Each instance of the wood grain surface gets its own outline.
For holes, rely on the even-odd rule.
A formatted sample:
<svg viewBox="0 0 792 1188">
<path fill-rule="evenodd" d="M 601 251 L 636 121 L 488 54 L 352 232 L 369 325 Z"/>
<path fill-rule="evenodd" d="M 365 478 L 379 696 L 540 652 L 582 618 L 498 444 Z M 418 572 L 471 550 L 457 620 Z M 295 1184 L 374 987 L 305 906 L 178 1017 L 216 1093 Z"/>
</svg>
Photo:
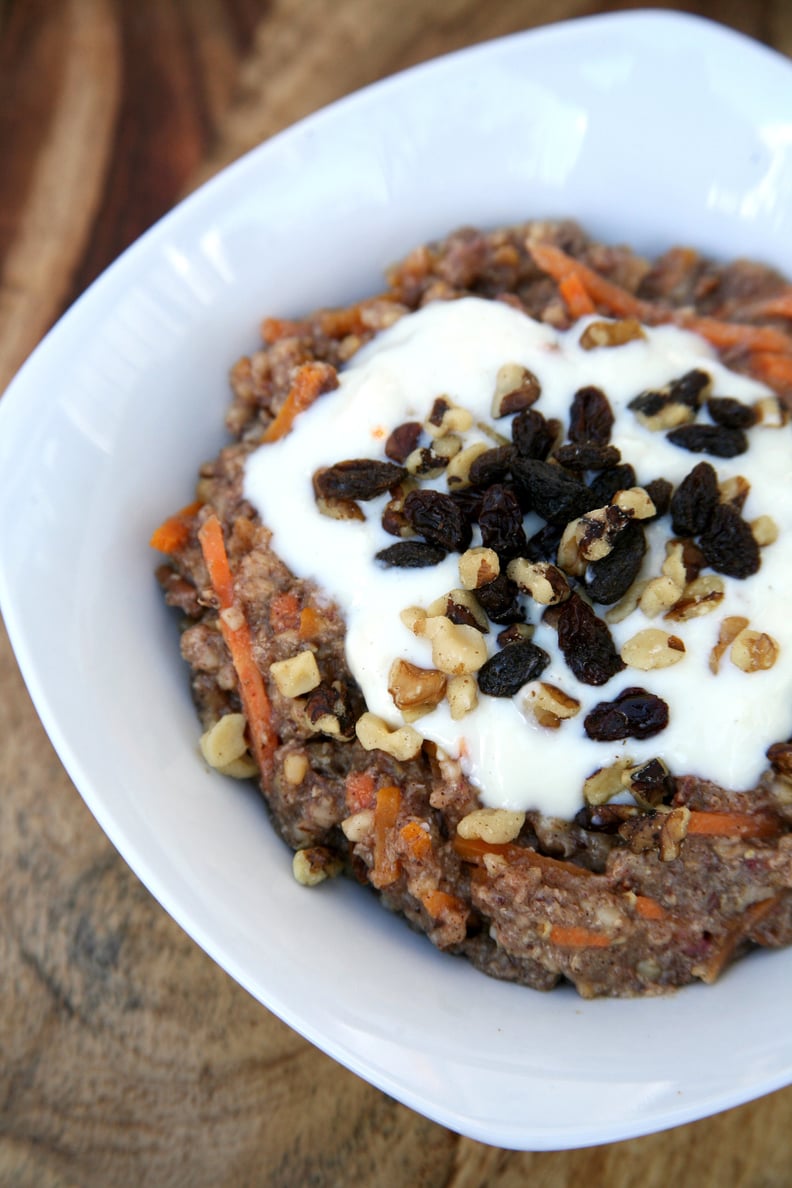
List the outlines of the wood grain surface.
<svg viewBox="0 0 792 1188">
<path fill-rule="evenodd" d="M 320 1054 L 241 990 L 165 915 L 100 832 L 57 760 L 29 702 L 5 637 L 0 640 L 0 1184 L 36 1188 L 157 1185 L 332 1185 L 568 1188 L 685 1185 L 779 1188 L 792 1184 L 792 1087 L 730 1112 L 668 1133 L 584 1151 L 535 1154 L 506 1152 L 461 1138 L 399 1105 Z M 113 258 L 183 194 L 250 146 L 332 99 L 405 66 L 466 44 L 558 19 L 628 6 L 568 0 L 405 0 L 386 4 L 381 0 L 0 0 L 0 390 L 60 313 Z M 680 7 L 722 20 L 792 55 L 792 5 L 786 0 L 714 0 Z"/>
</svg>

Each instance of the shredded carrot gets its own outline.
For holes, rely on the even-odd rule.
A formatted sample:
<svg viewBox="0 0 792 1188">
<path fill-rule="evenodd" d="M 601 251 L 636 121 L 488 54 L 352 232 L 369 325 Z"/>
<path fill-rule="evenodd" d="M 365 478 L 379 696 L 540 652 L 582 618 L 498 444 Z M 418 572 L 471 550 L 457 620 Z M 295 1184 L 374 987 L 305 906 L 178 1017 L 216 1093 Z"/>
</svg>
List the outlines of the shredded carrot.
<svg viewBox="0 0 792 1188">
<path fill-rule="evenodd" d="M 359 772 L 350 772 L 346 778 L 345 785 L 345 802 L 351 813 L 355 813 L 373 807 L 375 783 L 373 776 L 369 772 L 361 771 Z"/>
<path fill-rule="evenodd" d="M 202 506 L 201 501 L 196 501 L 181 509 L 173 515 L 169 517 L 155 530 L 150 539 L 150 546 L 161 552 L 172 554 L 182 549 L 188 542 L 193 519 Z"/>
<path fill-rule="evenodd" d="M 740 315 L 758 319 L 765 318 L 781 318 L 792 319 L 792 287 L 782 290 L 773 296 L 757 300 L 742 308 Z"/>
<path fill-rule="evenodd" d="M 729 837 L 764 838 L 777 836 L 780 831 L 779 823 L 772 816 L 732 811 L 711 812 L 701 811 L 691 811 L 688 822 L 687 834 Z"/>
<path fill-rule="evenodd" d="M 641 895 L 637 895 L 635 901 L 635 909 L 637 914 L 646 920 L 659 921 L 663 920 L 667 918 L 667 912 L 658 901 L 650 897 Z"/>
<path fill-rule="evenodd" d="M 677 311 L 662 320 L 672 321 L 681 327 L 698 334 L 719 350 L 727 350 L 737 348 L 753 351 L 763 351 L 788 355 L 792 350 L 792 339 L 782 331 L 774 328 L 720 320 L 716 318 L 692 314 L 684 311 Z"/>
<path fill-rule="evenodd" d="M 420 860 L 424 858 L 431 852 L 432 846 L 431 839 L 428 833 L 417 820 L 409 820 L 400 830 L 400 835 L 408 845 L 414 858 Z"/>
<path fill-rule="evenodd" d="M 463 911 L 467 914 L 467 908 L 464 902 L 457 897 L 441 890 L 437 889 L 421 895 L 421 903 L 432 918 L 437 919 L 447 911 Z"/>
<path fill-rule="evenodd" d="M 314 608 L 307 606 L 301 611 L 300 616 L 298 632 L 299 640 L 304 641 L 314 638 L 319 632 L 322 626 L 322 618 Z"/>
<path fill-rule="evenodd" d="M 569 273 L 558 282 L 559 291 L 567 307 L 569 314 L 574 320 L 596 312 L 596 308 L 589 294 L 578 273 Z"/>
<path fill-rule="evenodd" d="M 463 860 L 476 863 L 481 863 L 485 854 L 498 854 L 504 856 L 508 861 L 525 860 L 534 865 L 551 872 L 561 872 L 588 877 L 594 877 L 594 872 L 586 868 L 580 867 L 560 859 L 556 859 L 539 853 L 529 847 L 518 846 L 511 843 L 499 844 L 486 842 L 480 839 L 465 839 L 456 834 L 452 847 Z"/>
<path fill-rule="evenodd" d="M 388 833 L 395 827 L 401 802 L 401 793 L 399 787 L 387 786 L 377 790 L 374 820 L 374 830 L 375 838 L 373 880 L 379 888 L 394 882 L 398 875 L 398 864 L 388 855 L 387 848 Z"/>
<path fill-rule="evenodd" d="M 201 526 L 198 535 L 211 584 L 219 603 L 221 632 L 232 659 L 239 686 L 239 692 L 248 726 L 253 752 L 263 776 L 269 773 L 277 741 L 272 722 L 271 707 L 261 673 L 254 659 L 249 625 L 236 601 L 233 579 L 223 537 L 222 526 L 214 513 Z M 234 616 L 224 616 L 224 611 L 235 611 Z"/>
<path fill-rule="evenodd" d="M 262 441 L 266 443 L 277 441 L 289 432 L 296 417 L 312 405 L 318 397 L 328 390 L 328 370 L 324 365 L 313 363 L 305 363 L 296 369 L 290 390 L 281 408 L 263 435 Z"/>
<path fill-rule="evenodd" d="M 710 984 L 716 980 L 734 953 L 740 943 L 747 938 L 752 929 L 765 918 L 780 901 L 781 893 L 751 904 L 732 924 L 722 941 L 706 963 L 703 971 L 698 974 L 705 983 Z"/>
<path fill-rule="evenodd" d="M 270 604 L 269 617 L 270 625 L 274 633 L 280 633 L 287 630 L 298 630 L 300 622 L 300 615 L 299 600 L 293 592 L 283 592 L 274 595 Z"/>
<path fill-rule="evenodd" d="M 607 280 L 582 262 L 554 245 L 545 243 L 530 244 L 530 250 L 538 267 L 552 277 L 559 285 L 575 275 L 593 303 L 620 317 L 633 316 L 645 321 L 657 308 L 639 299 L 623 288 Z"/>
<path fill-rule="evenodd" d="M 622 287 L 607 280 L 584 263 L 551 244 L 537 243 L 529 246 L 537 266 L 552 277 L 558 285 L 569 284 L 570 277 L 577 277 L 589 297 L 606 312 L 619 317 L 633 316 L 648 324 L 673 323 L 698 334 L 720 350 L 739 348 L 751 351 L 766 351 L 785 355 L 792 354 L 792 337 L 772 327 L 747 325 L 694 314 L 681 310 L 672 310 L 638 298 Z"/>
<path fill-rule="evenodd" d="M 782 396 L 792 397 L 792 356 L 775 352 L 754 351 L 749 357 L 748 365 L 751 375 L 765 383 Z"/>
<path fill-rule="evenodd" d="M 551 928 L 549 938 L 551 943 L 562 947 L 579 948 L 595 947 L 600 948 L 609 947 L 611 943 L 611 938 L 604 934 L 591 931 L 581 926 L 566 926 L 555 925 Z"/>
</svg>

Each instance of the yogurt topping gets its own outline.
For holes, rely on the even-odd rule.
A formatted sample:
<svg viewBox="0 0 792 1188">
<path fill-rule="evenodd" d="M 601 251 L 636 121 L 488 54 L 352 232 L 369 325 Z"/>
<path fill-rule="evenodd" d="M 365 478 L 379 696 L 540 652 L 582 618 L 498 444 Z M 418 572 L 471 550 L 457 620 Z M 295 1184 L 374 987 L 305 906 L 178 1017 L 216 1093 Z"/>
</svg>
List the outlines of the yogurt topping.
<svg viewBox="0 0 792 1188">
<path fill-rule="evenodd" d="M 645 338 L 616 347 L 585 350 L 578 343 L 588 318 L 562 333 L 501 303 L 465 298 L 428 306 L 401 319 L 366 345 L 339 375 L 339 386 L 298 418 L 290 435 L 251 454 L 246 466 L 245 495 L 273 533 L 273 548 L 298 576 L 313 579 L 340 608 L 347 623 L 346 658 L 371 711 L 395 728 L 404 723 L 387 689 L 391 665 L 398 656 L 422 668 L 432 668 L 430 644 L 405 627 L 399 615 L 407 606 L 426 606 L 460 584 L 457 553 L 428 569 L 383 569 L 373 557 L 395 541 L 380 524 L 388 494 L 360 505 L 366 521 L 334 520 L 318 512 L 311 479 L 316 470 L 349 458 L 383 458 L 383 444 L 393 427 L 410 420 L 425 421 L 437 396 L 444 395 L 508 438 L 511 418 L 490 419 L 496 374 L 505 362 L 521 364 L 537 376 L 542 392 L 534 408 L 567 424 L 573 393 L 587 384 L 603 389 L 616 416 L 610 440 L 635 469 L 639 485 L 661 477 L 677 486 L 701 459 L 643 426 L 626 404 L 642 391 L 660 388 L 696 367 L 713 378 L 713 393 L 751 403 L 769 393 L 763 385 L 727 370 L 698 336 L 674 327 L 645 328 Z M 769 514 L 778 526 L 778 540 L 762 549 L 760 571 L 747 579 L 724 578 L 724 596 L 715 613 L 668 624 L 637 609 L 610 628 L 617 649 L 648 626 L 665 628 L 684 641 L 684 661 L 645 673 L 629 667 L 598 688 L 577 681 L 559 651 L 556 630 L 540 620 L 541 609 L 526 595 L 527 619 L 535 625 L 534 642 L 552 657 L 541 678 L 581 703 L 580 712 L 555 731 L 539 725 L 530 709 L 528 685 L 510 699 L 480 695 L 476 709 L 455 722 L 445 701 L 415 724 L 421 734 L 461 760 L 485 805 L 571 818 L 582 805 L 582 783 L 596 770 L 628 758 L 634 765 L 660 755 L 674 774 L 692 773 L 733 789 L 753 786 L 766 766 L 766 746 L 792 734 L 792 617 L 785 611 L 785 582 L 792 571 L 792 494 L 789 428 L 775 430 L 759 425 L 749 430 L 750 450 L 732 459 L 709 458 L 721 481 L 742 475 L 751 486 L 742 514 L 747 521 Z M 587 737 L 582 723 L 590 708 L 638 684 L 669 704 L 669 725 L 652 739 L 599 742 Z M 771 668 L 746 674 L 724 656 L 715 675 L 708 662 L 725 617 L 740 616 L 779 644 L 778 658 Z M 667 516 L 646 524 L 648 546 L 639 579 L 659 575 L 671 529 Z M 465 445 L 490 439 L 476 426 L 465 436 Z M 530 515 L 525 518 L 528 537 L 543 523 Z M 497 627 L 485 637 L 490 655 L 496 651 Z M 442 476 L 425 485 L 447 490 Z"/>
</svg>

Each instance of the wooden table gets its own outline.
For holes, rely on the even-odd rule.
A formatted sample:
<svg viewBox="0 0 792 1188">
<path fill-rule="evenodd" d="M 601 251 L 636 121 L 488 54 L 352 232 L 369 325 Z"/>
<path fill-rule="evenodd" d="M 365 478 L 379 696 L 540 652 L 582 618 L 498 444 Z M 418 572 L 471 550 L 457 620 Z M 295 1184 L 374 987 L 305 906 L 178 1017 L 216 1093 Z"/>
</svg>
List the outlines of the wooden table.
<svg viewBox="0 0 792 1188">
<path fill-rule="evenodd" d="M 241 990 L 164 914 L 104 837 L 70 783 L 39 725 L 4 636 L 0 645 L 0 1040 L 0 1183 L 19 1186 L 300 1185 L 543 1185 L 661 1186 L 670 1183 L 765 1188 L 792 1184 L 792 1088 L 712 1119 L 651 1137 L 575 1153 L 514 1154 L 463 1139 L 397 1104 L 311 1047 Z M 60 313 L 112 259 L 186 191 L 248 148 L 313 109 L 385 74 L 460 46 L 555 19 L 624 6 L 573 0 L 396 0 L 0 0 L 0 390 Z M 687 9 L 724 20 L 792 55 L 792 7 L 787 0 L 702 0 Z"/>
</svg>

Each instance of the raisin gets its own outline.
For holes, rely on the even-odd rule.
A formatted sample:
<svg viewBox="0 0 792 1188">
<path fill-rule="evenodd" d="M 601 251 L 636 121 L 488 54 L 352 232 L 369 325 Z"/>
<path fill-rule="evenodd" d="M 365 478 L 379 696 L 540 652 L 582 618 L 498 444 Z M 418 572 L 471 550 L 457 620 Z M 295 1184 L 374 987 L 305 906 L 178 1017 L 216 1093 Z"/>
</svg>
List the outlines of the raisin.
<svg viewBox="0 0 792 1188">
<path fill-rule="evenodd" d="M 487 450 L 474 459 L 469 472 L 469 480 L 472 486 L 482 488 L 501 482 L 508 477 L 511 471 L 511 464 L 514 453 L 514 446 L 500 446 Z"/>
<path fill-rule="evenodd" d="M 497 484 L 492 486 L 484 493 L 478 518 L 484 547 L 490 548 L 497 552 L 501 560 L 508 559 L 521 555 L 526 547 L 527 541 L 523 527 L 523 515 L 518 499 L 510 487 Z"/>
<path fill-rule="evenodd" d="M 617 447 L 610 445 L 601 445 L 590 443 L 577 444 L 573 443 L 561 445 L 555 452 L 554 457 L 559 464 L 569 469 L 577 471 L 602 471 L 616 466 L 621 461 L 621 454 Z"/>
<path fill-rule="evenodd" d="M 592 500 L 592 507 L 600 507 L 609 504 L 616 493 L 620 490 L 627 490 L 637 485 L 636 475 L 633 467 L 627 463 L 622 463 L 599 474 L 589 484 Z"/>
<path fill-rule="evenodd" d="M 574 594 L 559 606 L 557 621 L 559 647 L 571 671 L 583 683 L 596 686 L 604 684 L 614 675 L 623 670 L 625 666 L 616 649 L 608 626 L 588 605 L 580 596 Z"/>
<path fill-rule="evenodd" d="M 669 720 L 668 706 L 662 699 L 640 687 L 632 687 L 623 691 L 612 701 L 598 703 L 584 718 L 584 729 L 588 737 L 595 741 L 616 741 L 631 737 L 639 740 L 651 737 L 665 729 Z"/>
<path fill-rule="evenodd" d="M 748 441 L 743 430 L 725 427 L 720 425 L 688 424 L 677 427 L 666 434 L 666 438 L 677 446 L 695 453 L 706 453 L 716 457 L 729 458 L 745 453 L 748 448 Z"/>
<path fill-rule="evenodd" d="M 684 404 L 694 409 L 698 408 L 701 402 L 703 393 L 708 389 L 712 382 L 710 375 L 699 369 L 693 369 L 669 384 L 669 397 L 672 402 Z"/>
<path fill-rule="evenodd" d="M 497 578 L 475 590 L 475 597 L 489 618 L 496 624 L 506 625 L 525 620 L 525 612 L 518 599 L 519 587 L 502 572 Z"/>
<path fill-rule="evenodd" d="M 331 499 L 348 498 L 354 500 L 368 500 L 382 494 L 403 480 L 407 473 L 403 468 L 392 463 L 368 459 L 350 459 L 336 464 L 316 474 L 315 479 L 315 487 L 321 496 Z"/>
<path fill-rule="evenodd" d="M 440 563 L 446 557 L 446 550 L 438 545 L 424 541 L 404 540 L 380 550 L 374 558 L 387 568 L 418 568 L 432 566 Z"/>
<path fill-rule="evenodd" d="M 496 697 L 512 697 L 527 683 L 538 678 L 550 662 L 549 654 L 529 640 L 525 640 L 509 644 L 489 658 L 478 672 L 478 684 L 481 692 Z"/>
<path fill-rule="evenodd" d="M 596 603 L 610 605 L 622 598 L 638 576 L 646 549 L 646 539 L 642 525 L 634 521 L 626 526 L 619 534 L 610 553 L 604 557 L 589 564 L 586 573 L 585 582 L 588 595 Z"/>
<path fill-rule="evenodd" d="M 655 515 L 649 520 L 663 517 L 669 510 L 674 486 L 666 479 L 658 478 L 644 485 L 645 489 L 655 506 Z"/>
<path fill-rule="evenodd" d="M 683 537 L 697 536 L 708 528 L 714 511 L 719 502 L 720 496 L 716 471 L 708 462 L 701 462 L 694 467 L 678 486 L 671 501 L 670 508 L 673 532 L 677 535 Z"/>
<path fill-rule="evenodd" d="M 385 443 L 384 451 L 387 457 L 397 463 L 403 464 L 407 458 L 417 447 L 422 431 L 421 423 L 414 421 L 399 424 L 391 433 Z"/>
<path fill-rule="evenodd" d="M 586 386 L 576 392 L 572 402 L 570 413 L 569 439 L 573 442 L 580 444 L 589 442 L 601 445 L 608 444 L 614 420 L 614 415 L 607 397 L 601 389 L 593 386 Z"/>
<path fill-rule="evenodd" d="M 461 507 L 451 496 L 430 489 L 410 491 L 404 503 L 404 514 L 415 531 L 432 543 L 448 551 L 463 552 L 470 544 L 472 533 L 470 524 Z"/>
<path fill-rule="evenodd" d="M 712 419 L 716 424 L 730 428 L 739 429 L 748 429 L 756 423 L 756 413 L 753 408 L 734 398 L 724 397 L 710 397 L 707 402 L 707 408 Z"/>
<path fill-rule="evenodd" d="M 708 530 L 699 537 L 699 546 L 707 564 L 717 572 L 730 576 L 743 579 L 757 572 L 761 561 L 759 546 L 753 536 L 750 526 L 742 517 L 738 509 L 731 504 L 719 504 L 714 510 Z"/>
<path fill-rule="evenodd" d="M 564 525 L 596 506 L 592 501 L 591 490 L 555 465 L 536 459 L 525 458 L 519 455 L 513 460 L 512 473 L 519 487 L 523 490 L 530 505 L 548 523 Z"/>
<path fill-rule="evenodd" d="M 562 526 L 546 524 L 543 528 L 536 532 L 528 541 L 525 553 L 527 559 L 534 562 L 543 561 L 555 563 L 557 558 L 561 538 L 564 530 Z"/>
<path fill-rule="evenodd" d="M 558 422 L 546 420 L 540 412 L 532 408 L 517 414 L 512 423 L 512 439 L 517 452 L 524 457 L 545 460 L 550 451 L 561 428 Z"/>
</svg>

